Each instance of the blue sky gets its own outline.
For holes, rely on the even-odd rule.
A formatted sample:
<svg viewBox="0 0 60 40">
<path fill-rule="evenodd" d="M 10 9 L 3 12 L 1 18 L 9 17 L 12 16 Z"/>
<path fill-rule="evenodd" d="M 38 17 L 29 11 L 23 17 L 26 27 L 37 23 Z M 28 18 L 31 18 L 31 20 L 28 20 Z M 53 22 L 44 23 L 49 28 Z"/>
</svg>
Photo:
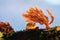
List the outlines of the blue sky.
<svg viewBox="0 0 60 40">
<path fill-rule="evenodd" d="M 60 23 L 60 1 L 58 0 L 52 0 L 54 1 L 50 0 L 52 1 L 44 0 L 0 0 L 0 21 L 6 22 L 6 21 L 10 22 L 11 26 L 13 27 L 15 31 L 17 31 L 25 29 L 26 22 L 24 20 L 22 16 L 21 16 L 24 11 L 25 13 L 27 9 L 31 7 L 36 7 L 41 9 L 45 12 L 43 13 L 46 14 L 49 18 L 50 19 L 49 15 L 47 14 L 46 9 L 52 10 L 51 11 L 53 14 L 55 18 L 54 22 L 50 25 L 53 26 L 58 25 L 59 27 Z M 39 28 L 44 28 L 44 25 L 37 24 L 37 26 L 41 27 Z"/>
</svg>

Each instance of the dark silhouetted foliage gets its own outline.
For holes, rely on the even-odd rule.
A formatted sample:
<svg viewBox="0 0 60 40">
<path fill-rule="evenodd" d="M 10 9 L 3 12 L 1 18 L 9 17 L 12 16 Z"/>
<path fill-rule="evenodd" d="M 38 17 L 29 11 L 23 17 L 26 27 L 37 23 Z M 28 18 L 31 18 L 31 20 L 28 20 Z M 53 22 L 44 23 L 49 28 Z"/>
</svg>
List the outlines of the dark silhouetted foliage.
<svg viewBox="0 0 60 40">
<path fill-rule="evenodd" d="M 60 29 L 58 32 L 57 30 L 53 28 L 54 29 L 47 29 L 49 30 L 45 29 L 41 29 L 29 30 L 19 31 L 15 33 L 7 39 L 10 40 L 60 40 Z"/>
</svg>

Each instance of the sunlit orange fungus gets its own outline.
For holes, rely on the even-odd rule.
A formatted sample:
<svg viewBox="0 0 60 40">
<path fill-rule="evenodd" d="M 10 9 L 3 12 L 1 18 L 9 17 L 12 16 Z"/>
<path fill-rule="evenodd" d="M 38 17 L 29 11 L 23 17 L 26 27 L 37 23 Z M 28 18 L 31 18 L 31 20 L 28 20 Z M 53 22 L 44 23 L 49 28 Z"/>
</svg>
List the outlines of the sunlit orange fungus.
<svg viewBox="0 0 60 40">
<path fill-rule="evenodd" d="M 26 13 L 23 13 L 22 15 L 27 22 L 31 21 L 29 22 L 33 22 L 38 23 L 42 25 L 43 23 L 45 25 L 47 29 L 50 28 L 50 24 L 53 23 L 54 19 L 54 17 L 50 11 L 48 10 L 46 10 L 50 16 L 51 17 L 51 21 L 49 23 L 48 17 L 45 15 L 44 14 L 42 10 L 35 7 L 33 8 L 29 8 Z M 27 20 L 28 20 L 28 21 L 27 21 Z"/>
</svg>

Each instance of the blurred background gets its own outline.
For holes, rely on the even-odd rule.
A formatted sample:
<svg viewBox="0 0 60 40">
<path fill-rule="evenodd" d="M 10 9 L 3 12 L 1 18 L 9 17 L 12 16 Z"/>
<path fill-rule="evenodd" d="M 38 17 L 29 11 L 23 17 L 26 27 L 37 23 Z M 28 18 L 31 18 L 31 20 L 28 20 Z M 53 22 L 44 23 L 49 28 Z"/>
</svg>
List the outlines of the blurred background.
<svg viewBox="0 0 60 40">
<path fill-rule="evenodd" d="M 22 13 L 26 12 L 27 9 L 31 7 L 36 7 L 42 9 L 45 15 L 49 17 L 49 21 L 51 19 L 47 12 L 46 13 L 46 9 L 49 9 L 51 11 L 55 18 L 54 22 L 50 25 L 51 27 L 59 25 L 57 26 L 60 26 L 60 0 L 0 0 L 0 21 L 6 22 L 10 22 L 11 26 L 13 27 L 15 31 L 24 30 L 25 28 L 26 23 L 23 18 L 22 15 Z M 37 23 L 37 26 L 39 26 L 39 28 L 44 28 L 44 25 L 41 25 Z"/>
</svg>

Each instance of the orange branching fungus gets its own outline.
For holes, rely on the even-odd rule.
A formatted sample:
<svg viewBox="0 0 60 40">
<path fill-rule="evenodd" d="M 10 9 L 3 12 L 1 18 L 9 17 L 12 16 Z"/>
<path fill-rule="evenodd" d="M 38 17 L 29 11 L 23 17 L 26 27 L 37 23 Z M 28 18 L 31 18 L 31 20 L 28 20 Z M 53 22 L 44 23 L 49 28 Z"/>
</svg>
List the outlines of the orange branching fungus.
<svg viewBox="0 0 60 40">
<path fill-rule="evenodd" d="M 11 32 L 12 31 L 13 31 L 12 27 L 10 26 L 9 22 L 0 22 L 0 31 L 5 31 L 7 34 Z"/>
<path fill-rule="evenodd" d="M 46 15 L 45 16 L 42 10 L 35 7 L 36 8 L 29 8 L 26 13 L 23 13 L 22 16 L 24 17 L 25 21 L 29 22 L 33 22 L 38 23 L 42 25 L 43 24 L 47 27 L 45 28 L 50 28 L 50 25 L 52 22 L 53 24 L 54 18 L 54 17 L 50 11 L 48 9 L 47 11 L 51 18 L 50 24 L 48 19 L 48 17 Z"/>
</svg>

